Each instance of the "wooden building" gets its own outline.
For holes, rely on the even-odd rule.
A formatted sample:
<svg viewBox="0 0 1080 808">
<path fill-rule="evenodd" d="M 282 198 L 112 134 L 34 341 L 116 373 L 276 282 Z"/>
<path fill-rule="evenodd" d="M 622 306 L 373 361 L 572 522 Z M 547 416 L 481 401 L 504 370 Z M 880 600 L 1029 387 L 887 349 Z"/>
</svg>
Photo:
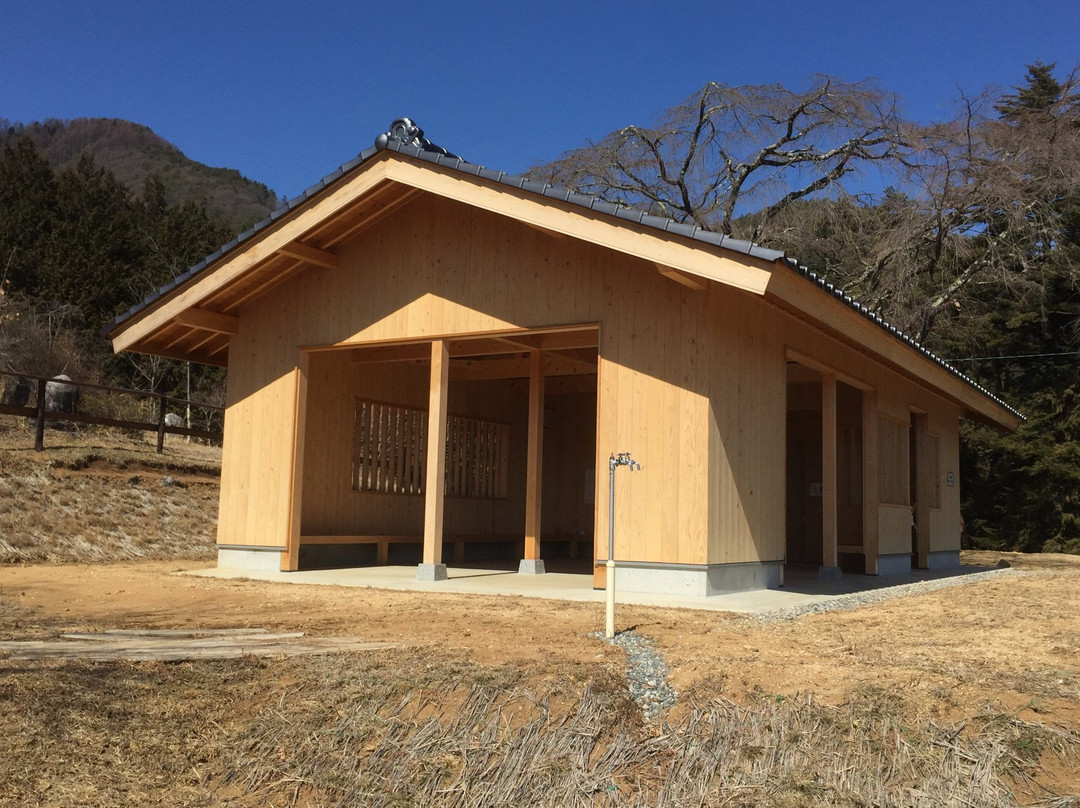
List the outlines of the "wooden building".
<svg viewBox="0 0 1080 808">
<path fill-rule="evenodd" d="M 642 470 L 617 474 L 615 555 L 622 589 L 695 595 L 779 585 L 785 564 L 875 574 L 958 564 L 961 526 L 957 427 L 962 417 L 1014 430 L 1022 416 L 781 253 L 476 166 L 435 147 L 405 118 L 356 159 L 118 319 L 110 334 L 115 348 L 229 367 L 218 540 L 221 566 L 293 571 L 307 564 L 417 563 L 420 577 L 438 580 L 449 563 L 514 556 L 524 572 L 543 572 L 545 557 L 578 555 L 601 566 L 607 557 L 609 456 L 629 451 Z"/>
</svg>

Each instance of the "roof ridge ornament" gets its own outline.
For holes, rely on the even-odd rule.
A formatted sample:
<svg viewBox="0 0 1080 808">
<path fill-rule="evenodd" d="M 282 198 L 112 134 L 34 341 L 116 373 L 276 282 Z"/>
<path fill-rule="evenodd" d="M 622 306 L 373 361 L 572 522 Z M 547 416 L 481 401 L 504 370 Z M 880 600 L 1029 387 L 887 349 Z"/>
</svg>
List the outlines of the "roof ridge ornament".
<svg viewBox="0 0 1080 808">
<path fill-rule="evenodd" d="M 422 151 L 435 153 L 458 159 L 463 159 L 443 148 L 433 143 L 424 136 L 424 131 L 409 118 L 404 117 L 393 120 L 388 131 L 377 136 L 375 140 L 375 148 L 379 151 L 385 150 L 392 143 Z"/>
</svg>

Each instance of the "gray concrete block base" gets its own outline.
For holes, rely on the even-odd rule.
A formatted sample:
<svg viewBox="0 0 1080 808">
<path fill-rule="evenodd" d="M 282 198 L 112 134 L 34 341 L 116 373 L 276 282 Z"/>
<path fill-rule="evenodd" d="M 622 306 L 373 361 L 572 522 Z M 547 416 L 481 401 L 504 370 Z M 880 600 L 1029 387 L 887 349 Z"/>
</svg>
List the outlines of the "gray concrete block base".
<svg viewBox="0 0 1080 808">
<path fill-rule="evenodd" d="M 448 577 L 446 565 L 441 563 L 437 564 L 419 563 L 417 573 L 417 581 L 423 581 L 430 582 L 447 580 Z"/>
<path fill-rule="evenodd" d="M 688 597 L 704 597 L 723 594 L 764 589 L 775 589 L 780 587 L 781 562 L 703 565 L 688 565 L 636 562 L 616 562 L 616 591 Z"/>
<path fill-rule="evenodd" d="M 250 570 L 264 572 L 278 572 L 281 568 L 281 555 L 284 548 L 274 547 L 218 547 L 217 567 L 225 569 Z"/>
<path fill-rule="evenodd" d="M 821 566 L 818 571 L 817 576 L 818 580 L 827 581 L 832 581 L 841 580 L 843 576 L 841 568 L 838 566 Z"/>
<path fill-rule="evenodd" d="M 884 576 L 908 574 L 912 570 L 910 553 L 901 553 L 903 554 L 883 555 L 878 557 L 878 575 Z"/>
<path fill-rule="evenodd" d="M 541 575 L 546 574 L 545 564 L 542 559 L 521 559 L 519 564 L 518 573 L 520 574 Z"/>
<path fill-rule="evenodd" d="M 938 551 L 929 553 L 928 565 L 930 570 L 947 569 L 952 569 L 960 566 L 960 550 L 949 551 Z"/>
</svg>

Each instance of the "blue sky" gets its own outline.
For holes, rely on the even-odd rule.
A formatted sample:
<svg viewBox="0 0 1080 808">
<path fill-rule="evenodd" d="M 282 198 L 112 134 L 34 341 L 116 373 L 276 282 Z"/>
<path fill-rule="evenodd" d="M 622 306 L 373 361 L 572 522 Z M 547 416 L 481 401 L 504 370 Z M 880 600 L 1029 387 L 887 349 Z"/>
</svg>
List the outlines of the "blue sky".
<svg viewBox="0 0 1080 808">
<path fill-rule="evenodd" d="M 208 2 L 4 0 L 0 34 L 0 117 L 26 123 L 47 118 L 116 117 L 144 123 L 196 161 L 234 168 L 290 198 L 368 146 L 397 116 L 411 116 L 434 142 L 481 164 L 516 173 L 628 123 L 648 123 L 656 112 L 680 101 L 704 83 L 805 85 L 808 76 L 821 72 L 854 81 L 872 77 L 902 97 L 907 116 L 924 121 L 948 116 L 952 98 L 992 85 L 1007 88 L 1022 81 L 1026 64 L 1040 59 L 1068 70 L 1080 63 L 1080 11 L 1075 0 L 949 0 L 897 2 L 686 2 L 667 0 L 436 3 L 419 0 L 371 2 Z"/>
</svg>

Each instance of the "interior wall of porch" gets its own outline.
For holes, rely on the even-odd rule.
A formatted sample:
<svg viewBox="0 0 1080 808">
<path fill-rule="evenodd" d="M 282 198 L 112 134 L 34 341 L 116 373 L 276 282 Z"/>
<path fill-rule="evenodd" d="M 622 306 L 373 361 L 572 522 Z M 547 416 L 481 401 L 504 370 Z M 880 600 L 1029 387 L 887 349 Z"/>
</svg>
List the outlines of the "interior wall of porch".
<svg viewBox="0 0 1080 808">
<path fill-rule="evenodd" d="M 415 362 L 352 363 L 348 350 L 312 352 L 309 382 L 309 418 L 306 436 L 301 534 L 308 535 L 422 535 L 424 515 L 424 495 L 355 491 L 352 487 L 354 408 L 357 397 L 426 410 L 429 380 L 427 364 Z M 444 530 L 446 534 L 474 535 L 508 535 L 521 532 L 524 518 L 525 454 L 528 380 L 451 381 L 449 392 L 449 411 L 453 414 L 504 422 L 510 424 L 510 456 L 507 498 L 446 498 L 444 505 Z"/>
</svg>

